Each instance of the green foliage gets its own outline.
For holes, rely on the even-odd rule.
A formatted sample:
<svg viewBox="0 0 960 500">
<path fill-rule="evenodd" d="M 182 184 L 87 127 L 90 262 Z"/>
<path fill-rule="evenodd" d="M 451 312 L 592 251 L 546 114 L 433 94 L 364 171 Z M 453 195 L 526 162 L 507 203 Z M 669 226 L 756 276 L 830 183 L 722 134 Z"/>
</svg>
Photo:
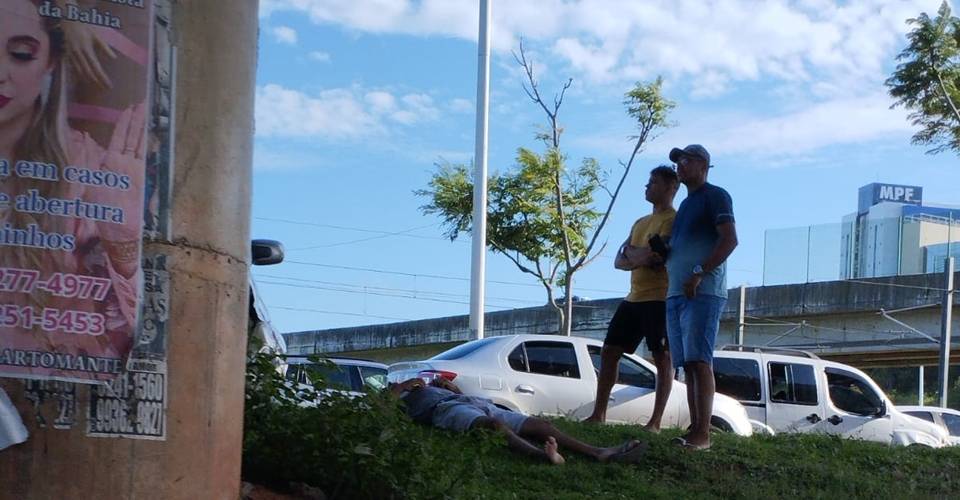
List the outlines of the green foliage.
<svg viewBox="0 0 960 500">
<path fill-rule="evenodd" d="M 303 482 L 320 488 L 331 498 L 434 498 L 442 496 L 459 481 L 459 468 L 440 466 L 442 458 L 430 453 L 425 436 L 427 430 L 412 423 L 405 415 L 398 400 L 387 393 L 372 393 L 360 398 L 351 398 L 335 391 L 327 391 L 323 381 L 316 377 L 320 372 L 311 373 L 312 386 L 292 387 L 276 369 L 277 356 L 260 352 L 248 359 L 243 450 L 243 478 L 247 481 L 284 488 L 293 482 Z"/>
<path fill-rule="evenodd" d="M 874 368 L 863 370 L 880 386 L 895 405 L 918 405 L 919 375 L 918 367 L 888 367 L 886 368 Z M 924 405 L 933 406 L 939 406 L 939 371 L 937 365 L 927 366 L 924 372 Z M 960 410 L 960 365 L 951 365 L 949 369 L 948 388 L 948 407 Z"/>
<path fill-rule="evenodd" d="M 601 182 L 599 167 L 594 159 L 585 159 L 578 168 L 572 171 L 567 167 L 565 159 L 558 150 L 552 148 L 542 155 L 525 148 L 519 148 L 516 157 L 517 167 L 509 173 L 491 176 L 488 180 L 488 203 L 487 240 L 492 249 L 501 253 L 518 252 L 530 261 L 546 258 L 557 261 L 563 257 L 562 231 L 570 238 L 572 252 L 576 256 L 582 255 L 586 248 L 586 236 L 601 214 L 593 208 L 594 195 Z M 429 189 L 415 192 L 420 196 L 430 199 L 421 209 L 423 213 L 440 215 L 446 236 L 452 240 L 472 230 L 473 200 L 473 186 L 466 165 L 441 164 L 429 183 Z M 562 193 L 564 225 L 560 219 L 560 212 L 554 202 L 558 187 Z"/>
<path fill-rule="evenodd" d="M 906 21 L 913 29 L 907 34 L 909 44 L 897 57 L 899 64 L 891 77 L 886 82 L 890 95 L 896 99 L 894 106 L 903 106 L 910 111 L 909 117 L 912 124 L 921 129 L 911 138 L 914 144 L 933 147 L 927 153 L 938 153 L 949 149 L 960 153 L 960 116 L 955 105 L 960 101 L 960 19 L 952 15 L 949 5 L 944 0 L 935 18 L 931 18 L 925 13 Z"/>
<path fill-rule="evenodd" d="M 658 77 L 655 81 L 648 84 L 639 83 L 632 89 L 625 94 L 624 102 L 628 115 L 634 119 L 640 132 L 650 133 L 673 125 L 669 120 L 669 113 L 676 107 L 676 103 L 662 97 L 662 78 Z"/>
<path fill-rule="evenodd" d="M 536 277 L 548 290 L 548 300 L 553 300 L 552 287 L 564 286 L 572 275 L 588 262 L 595 243 L 638 151 L 662 129 L 669 126 L 668 114 L 676 105 L 662 95 L 662 79 L 647 84 L 638 83 L 625 95 L 624 102 L 627 114 L 635 120 L 638 132 L 634 149 L 615 186 L 609 184 L 610 173 L 593 158 L 585 158 L 575 167 L 568 165 L 568 158 L 551 138 L 558 138 L 563 129 L 555 128 L 549 133 L 538 132 L 535 138 L 544 141 L 545 149 L 542 153 L 524 147 L 518 148 L 513 167 L 488 177 L 487 243 L 491 250 L 505 255 L 522 271 Z M 444 163 L 438 165 L 426 188 L 414 193 L 428 201 L 420 209 L 425 214 L 434 214 L 440 217 L 445 236 L 452 240 L 473 230 L 473 182 L 470 165 Z M 598 210 L 597 197 L 602 191 L 610 197 L 605 210 Z M 553 112 L 547 112 L 551 123 L 555 125 L 559 99 Z M 531 87 L 537 89 L 531 73 Z M 539 94 L 529 93 L 533 99 L 539 98 Z"/>
<path fill-rule="evenodd" d="M 396 400 L 383 393 L 355 400 L 328 394 L 315 406 L 310 406 L 322 384 L 298 392 L 286 386 L 276 369 L 274 356 L 259 354 L 249 359 L 243 466 L 244 480 L 282 487 L 292 480 L 320 487 L 330 498 L 459 498 L 463 499 L 699 498 L 948 498 L 960 491 L 960 448 L 939 449 L 907 448 L 814 435 L 757 436 L 748 438 L 716 433 L 713 448 L 707 452 L 684 451 L 668 441 L 681 432 L 672 428 L 657 436 L 639 430 L 636 426 L 585 424 L 564 419 L 553 421 L 563 431 L 592 445 L 611 446 L 635 437 L 651 444 L 647 455 L 639 464 L 600 464 L 562 449 L 568 463 L 556 467 L 510 452 L 501 436 L 483 431 L 463 435 L 415 425 L 404 416 Z"/>
<path fill-rule="evenodd" d="M 708 453 L 684 450 L 668 442 L 681 431 L 669 429 L 660 435 L 645 433 L 635 426 L 585 424 L 561 419 L 553 423 L 562 430 L 588 443 L 612 446 L 632 437 L 650 443 L 648 455 L 638 464 L 601 464 L 561 449 L 568 463 L 556 467 L 513 454 L 487 436 L 451 436 L 441 433 L 434 434 L 429 444 L 433 452 L 453 457 L 450 462 L 473 458 L 480 463 L 470 474 L 473 479 L 454 490 L 456 498 L 515 499 L 651 498 L 656 499 L 698 498 L 737 499 L 772 498 L 951 498 L 960 490 L 960 449 L 895 448 L 880 444 L 815 435 L 787 435 L 745 438 L 726 434 L 714 435 L 714 447 Z"/>
</svg>

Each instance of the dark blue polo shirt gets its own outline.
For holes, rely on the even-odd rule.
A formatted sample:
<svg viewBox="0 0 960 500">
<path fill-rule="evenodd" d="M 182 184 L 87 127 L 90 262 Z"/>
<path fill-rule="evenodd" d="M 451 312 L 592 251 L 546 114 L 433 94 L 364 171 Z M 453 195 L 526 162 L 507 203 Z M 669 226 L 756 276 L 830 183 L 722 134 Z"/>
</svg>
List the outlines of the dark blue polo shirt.
<svg viewBox="0 0 960 500">
<path fill-rule="evenodd" d="M 667 297 L 683 296 L 683 284 L 691 277 L 694 266 L 702 264 L 713 251 L 720 237 L 716 226 L 734 221 L 731 197 L 725 189 L 706 183 L 697 190 L 689 194 L 679 207 L 673 225 L 670 240 L 671 251 L 666 264 L 668 275 L 668 288 Z M 696 293 L 726 298 L 726 263 L 704 275 Z"/>
</svg>

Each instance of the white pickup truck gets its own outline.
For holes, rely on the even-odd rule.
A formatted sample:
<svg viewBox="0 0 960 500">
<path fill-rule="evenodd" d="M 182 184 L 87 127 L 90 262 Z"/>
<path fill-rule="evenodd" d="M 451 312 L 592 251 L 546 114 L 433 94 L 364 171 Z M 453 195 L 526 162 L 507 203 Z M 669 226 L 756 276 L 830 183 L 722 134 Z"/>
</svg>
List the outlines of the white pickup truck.
<svg viewBox="0 0 960 500">
<path fill-rule="evenodd" d="M 803 351 L 737 345 L 724 347 L 714 353 L 714 369 L 717 392 L 728 395 L 743 404 L 751 420 L 762 422 L 777 432 L 796 432 L 821 433 L 898 445 L 921 445 L 938 448 L 946 445 L 948 436 L 938 426 L 900 412 L 871 378 L 856 368 L 822 359 L 811 353 Z"/>
</svg>

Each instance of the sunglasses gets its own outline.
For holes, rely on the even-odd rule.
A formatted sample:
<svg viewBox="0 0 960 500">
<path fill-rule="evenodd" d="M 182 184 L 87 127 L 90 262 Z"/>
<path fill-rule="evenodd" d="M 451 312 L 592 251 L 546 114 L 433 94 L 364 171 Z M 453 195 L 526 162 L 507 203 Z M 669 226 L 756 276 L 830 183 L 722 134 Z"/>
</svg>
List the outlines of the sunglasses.
<svg viewBox="0 0 960 500">
<path fill-rule="evenodd" d="M 688 165 L 696 161 L 696 159 L 688 157 L 680 157 L 676 162 L 677 165 L 686 167 Z"/>
</svg>

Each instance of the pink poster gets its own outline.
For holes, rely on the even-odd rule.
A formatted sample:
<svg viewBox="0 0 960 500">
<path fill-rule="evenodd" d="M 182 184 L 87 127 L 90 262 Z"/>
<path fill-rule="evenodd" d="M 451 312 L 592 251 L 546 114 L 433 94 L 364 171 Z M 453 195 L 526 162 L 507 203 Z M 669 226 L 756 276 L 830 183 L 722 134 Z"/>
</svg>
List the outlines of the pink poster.
<svg viewBox="0 0 960 500">
<path fill-rule="evenodd" d="M 152 145 L 145 134 L 152 21 L 150 0 L 0 0 L 0 215 L 0 376 L 94 383 L 115 378 L 124 369 L 136 329 L 142 273 L 140 266 L 145 164 Z"/>
</svg>

